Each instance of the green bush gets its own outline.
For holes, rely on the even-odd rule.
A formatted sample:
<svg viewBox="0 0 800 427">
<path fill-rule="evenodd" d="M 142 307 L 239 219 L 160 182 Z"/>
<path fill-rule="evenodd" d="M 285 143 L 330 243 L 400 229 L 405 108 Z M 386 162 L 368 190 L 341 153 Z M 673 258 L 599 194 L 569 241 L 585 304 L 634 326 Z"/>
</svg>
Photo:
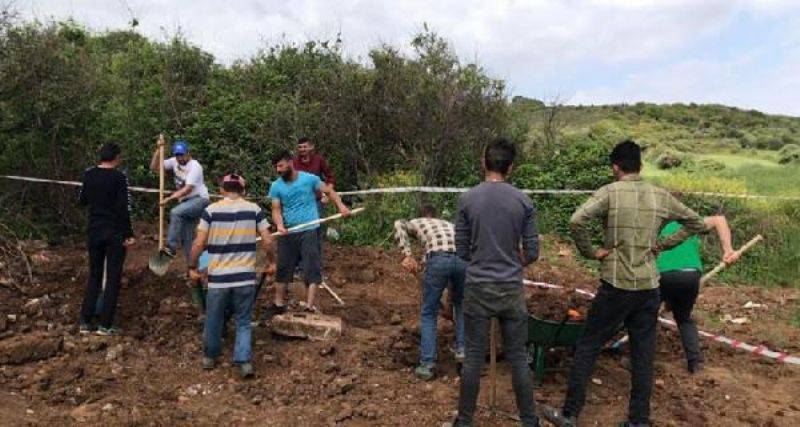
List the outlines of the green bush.
<svg viewBox="0 0 800 427">
<path fill-rule="evenodd" d="M 781 148 L 779 152 L 779 157 L 778 162 L 782 164 L 791 164 L 800 163 L 800 145 L 792 144 L 788 144 Z"/>
</svg>

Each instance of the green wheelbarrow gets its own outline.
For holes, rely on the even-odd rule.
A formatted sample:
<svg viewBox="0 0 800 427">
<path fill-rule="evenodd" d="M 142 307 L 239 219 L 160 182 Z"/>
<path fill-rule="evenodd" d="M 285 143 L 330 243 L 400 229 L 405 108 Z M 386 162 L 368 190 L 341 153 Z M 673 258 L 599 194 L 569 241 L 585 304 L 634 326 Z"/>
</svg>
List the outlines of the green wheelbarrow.
<svg viewBox="0 0 800 427">
<path fill-rule="evenodd" d="M 574 347 L 582 334 L 585 326 L 584 321 L 574 321 L 570 320 L 566 317 L 563 321 L 542 320 L 530 314 L 528 322 L 528 338 L 527 343 L 532 362 L 532 366 L 535 374 L 534 379 L 535 387 L 541 387 L 546 370 L 545 361 L 546 351 L 553 348 L 564 347 Z"/>
</svg>

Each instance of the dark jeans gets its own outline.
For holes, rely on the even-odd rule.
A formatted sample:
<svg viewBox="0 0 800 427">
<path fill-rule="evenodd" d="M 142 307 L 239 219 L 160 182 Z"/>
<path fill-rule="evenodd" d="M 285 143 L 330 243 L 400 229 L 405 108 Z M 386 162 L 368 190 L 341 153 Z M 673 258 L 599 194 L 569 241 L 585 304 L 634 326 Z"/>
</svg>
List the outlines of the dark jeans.
<svg viewBox="0 0 800 427">
<path fill-rule="evenodd" d="M 249 363 L 252 356 L 252 330 L 251 321 L 255 290 L 253 285 L 219 289 L 209 288 L 206 297 L 206 315 L 204 327 L 204 353 L 206 357 L 215 359 L 220 356 L 222 350 L 221 345 L 221 339 L 226 320 L 232 308 L 232 314 L 236 324 L 236 334 L 234 348 L 234 363 Z"/>
<path fill-rule="evenodd" d="M 458 414 L 457 426 L 471 426 L 480 388 L 480 376 L 485 361 L 491 317 L 498 317 L 503 343 L 503 351 L 506 359 L 512 366 L 512 381 L 518 409 L 524 426 L 538 426 L 538 419 L 534 413 L 533 388 L 532 375 L 527 361 L 525 345 L 527 340 L 528 316 L 521 283 L 466 283 L 464 295 L 464 309 L 466 356 L 462 370 Z"/>
<path fill-rule="evenodd" d="M 451 284 L 451 296 L 455 312 L 455 348 L 460 349 L 464 347 L 464 327 L 462 303 L 466 270 L 467 264 L 453 253 L 432 253 L 427 259 L 422 287 L 422 296 L 420 330 L 421 331 L 420 362 L 433 364 L 437 359 L 437 327 L 438 315 L 442 293 L 449 283 Z"/>
<path fill-rule="evenodd" d="M 577 343 L 574 359 L 568 382 L 568 388 L 563 410 L 565 416 L 578 416 L 584 406 L 586 395 L 586 388 L 602 346 L 616 334 L 620 325 L 624 324 L 630 337 L 632 371 L 631 394 L 629 404 L 629 421 L 633 423 L 649 423 L 650 399 L 652 390 L 653 362 L 655 348 L 657 319 L 660 302 L 658 289 L 635 291 L 630 291 L 618 289 L 602 281 L 601 286 L 589 310 L 584 333 Z"/>
<path fill-rule="evenodd" d="M 124 238 L 114 230 L 90 230 L 88 242 L 89 266 L 89 276 L 81 310 L 81 321 L 88 323 L 95 314 L 99 294 L 103 289 L 104 266 L 106 270 L 106 278 L 102 309 L 100 313 L 100 325 L 107 328 L 113 325 L 120 285 L 121 276 L 126 253 L 126 249 L 123 244 Z"/>
<path fill-rule="evenodd" d="M 698 329 L 692 317 L 692 311 L 699 293 L 701 273 L 696 270 L 677 270 L 661 273 L 660 286 L 661 300 L 671 309 L 679 330 L 687 362 L 690 367 L 703 362 L 703 356 L 701 350 Z"/>
</svg>

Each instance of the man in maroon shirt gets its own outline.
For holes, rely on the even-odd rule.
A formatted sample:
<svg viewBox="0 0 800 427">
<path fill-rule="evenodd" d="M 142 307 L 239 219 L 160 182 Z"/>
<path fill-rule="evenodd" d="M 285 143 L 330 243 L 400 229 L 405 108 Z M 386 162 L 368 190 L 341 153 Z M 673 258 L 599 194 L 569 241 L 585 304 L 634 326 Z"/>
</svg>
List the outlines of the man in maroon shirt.
<svg viewBox="0 0 800 427">
<path fill-rule="evenodd" d="M 315 147 L 314 143 L 305 137 L 298 138 L 297 155 L 293 160 L 293 166 L 295 170 L 311 173 L 318 176 L 327 185 L 333 189 L 335 186 L 335 177 L 325 158 L 315 151 Z"/>
</svg>

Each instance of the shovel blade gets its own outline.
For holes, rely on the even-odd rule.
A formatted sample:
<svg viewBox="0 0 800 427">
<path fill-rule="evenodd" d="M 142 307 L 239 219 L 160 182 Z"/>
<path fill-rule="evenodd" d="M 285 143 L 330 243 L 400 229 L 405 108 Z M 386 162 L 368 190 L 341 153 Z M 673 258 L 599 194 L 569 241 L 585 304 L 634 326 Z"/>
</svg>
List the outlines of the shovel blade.
<svg viewBox="0 0 800 427">
<path fill-rule="evenodd" d="M 158 276 L 162 276 L 165 275 L 169 267 L 171 261 L 171 257 L 167 256 L 160 251 L 150 256 L 149 261 L 149 267 L 152 272 Z"/>
</svg>

